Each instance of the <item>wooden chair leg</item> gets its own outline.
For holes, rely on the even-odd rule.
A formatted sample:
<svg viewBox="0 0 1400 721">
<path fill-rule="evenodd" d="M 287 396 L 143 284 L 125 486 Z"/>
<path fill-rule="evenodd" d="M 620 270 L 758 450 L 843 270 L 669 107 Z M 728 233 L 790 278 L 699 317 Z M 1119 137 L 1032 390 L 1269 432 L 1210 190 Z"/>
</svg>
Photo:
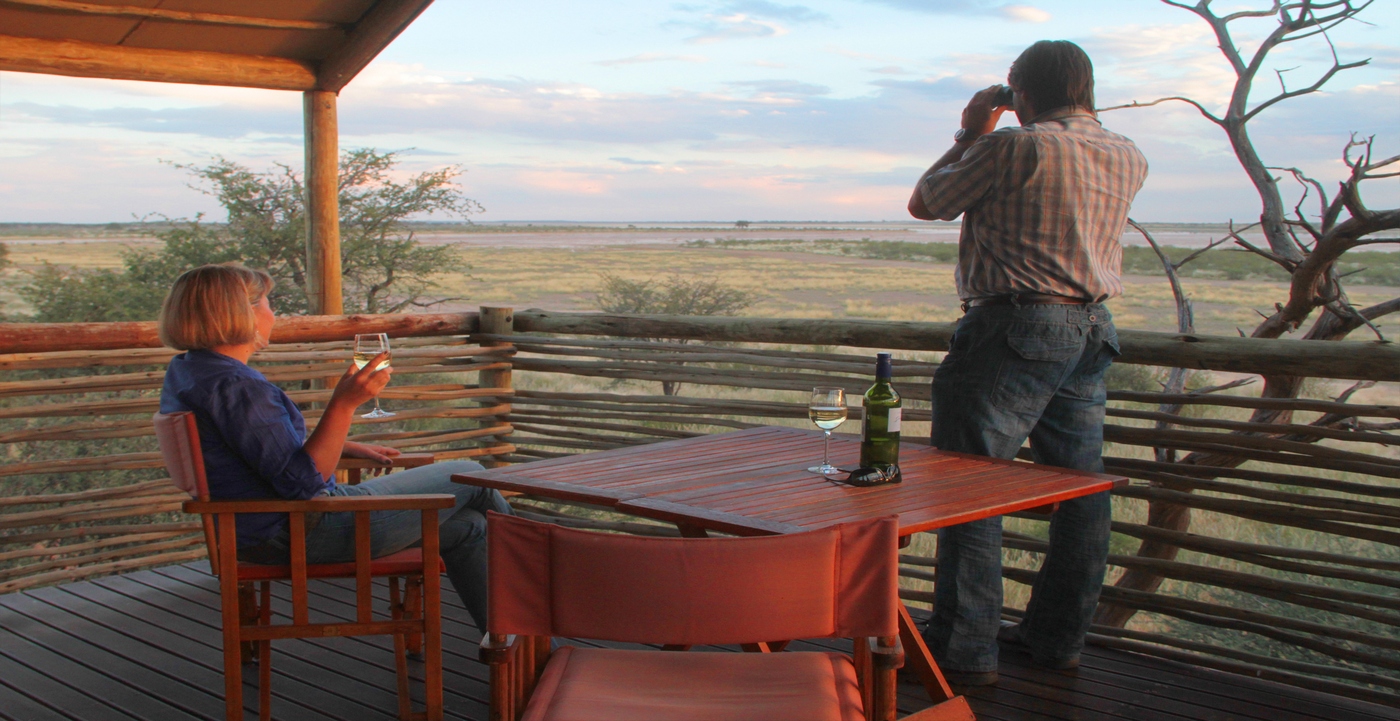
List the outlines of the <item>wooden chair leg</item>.
<svg viewBox="0 0 1400 721">
<path fill-rule="evenodd" d="M 423 611 L 422 582 L 421 577 L 410 577 L 405 580 L 404 617 L 411 620 L 418 620 L 422 618 Z M 406 640 L 408 653 L 413 654 L 415 658 L 422 659 L 423 649 L 423 639 L 421 634 L 408 634 Z"/>
<path fill-rule="evenodd" d="M 236 581 L 226 577 L 221 577 L 221 609 L 222 615 L 226 713 L 226 721 L 243 721 L 242 672 L 242 648 L 240 604 L 241 587 Z"/>
<path fill-rule="evenodd" d="M 897 714 L 897 678 L 895 669 L 873 669 L 871 675 L 871 694 L 872 703 L 868 717 L 873 721 L 894 721 Z"/>
<path fill-rule="evenodd" d="M 505 654 L 505 660 L 501 662 L 492 662 L 489 667 L 490 671 L 489 682 L 490 686 L 489 721 L 515 721 L 517 716 L 516 709 L 517 700 L 511 681 L 515 674 L 514 666 L 518 663 L 518 654 L 516 649 L 508 649 Z M 497 642 L 504 642 L 505 636 L 492 636 Z"/>
<path fill-rule="evenodd" d="M 899 616 L 899 636 L 905 652 L 906 664 L 920 680 L 932 700 L 936 703 L 951 699 L 955 695 L 932 658 L 926 644 L 903 603 L 897 603 L 897 609 Z"/>
<path fill-rule="evenodd" d="M 238 609 L 240 622 L 245 625 L 252 625 L 258 623 L 260 612 L 253 582 L 239 583 L 238 592 Z M 240 659 L 243 664 L 251 663 L 255 660 L 256 648 L 256 642 L 242 642 Z"/>
<path fill-rule="evenodd" d="M 256 643 L 258 647 L 259 677 L 259 716 L 261 721 L 271 721 L 271 640 L 264 640 Z M 258 621 L 261 626 L 270 626 L 270 581 L 263 581 L 260 585 L 259 612 Z"/>
<path fill-rule="evenodd" d="M 866 712 L 866 721 L 884 721 L 875 715 L 874 697 L 873 692 L 871 655 L 868 643 L 865 638 L 855 638 L 853 642 L 852 660 L 863 707 Z"/>
<path fill-rule="evenodd" d="M 229 630 L 226 626 L 225 635 L 225 685 L 226 717 L 227 721 L 242 721 L 244 717 L 242 694 L 242 664 L 240 652 L 238 645 L 238 634 L 236 630 Z"/>
<path fill-rule="evenodd" d="M 393 635 L 394 653 L 395 660 L 398 700 L 398 709 L 400 721 L 408 721 L 412 716 L 406 653 L 406 641 L 405 634 L 399 633 Z M 402 601 L 400 593 L 400 578 L 395 576 L 388 579 L 389 586 L 391 619 L 398 621 L 404 617 Z"/>
</svg>

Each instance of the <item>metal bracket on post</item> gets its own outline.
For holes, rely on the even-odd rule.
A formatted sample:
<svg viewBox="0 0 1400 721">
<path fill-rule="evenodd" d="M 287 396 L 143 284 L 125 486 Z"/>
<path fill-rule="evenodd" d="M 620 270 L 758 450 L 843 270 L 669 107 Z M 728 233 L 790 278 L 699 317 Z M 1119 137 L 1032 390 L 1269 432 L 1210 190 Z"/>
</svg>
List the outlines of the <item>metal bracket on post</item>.
<svg viewBox="0 0 1400 721">
<path fill-rule="evenodd" d="M 509 335 L 513 333 L 514 314 L 512 307 L 480 306 L 478 332 L 485 334 L 500 335 Z M 512 389 L 512 369 L 508 367 L 501 369 L 483 370 L 479 372 L 479 387 L 486 388 Z M 509 425 L 509 418 L 505 415 L 481 417 L 482 428 L 492 425 Z M 479 459 L 487 468 L 503 466 L 509 463 L 495 456 L 485 456 Z M 508 415 L 510 407 L 508 394 L 492 400 L 487 400 L 482 402 L 504 405 Z M 510 342 L 493 340 L 481 342 L 481 346 L 486 347 L 510 346 Z M 490 436 L 486 442 L 505 443 L 505 436 Z"/>
</svg>

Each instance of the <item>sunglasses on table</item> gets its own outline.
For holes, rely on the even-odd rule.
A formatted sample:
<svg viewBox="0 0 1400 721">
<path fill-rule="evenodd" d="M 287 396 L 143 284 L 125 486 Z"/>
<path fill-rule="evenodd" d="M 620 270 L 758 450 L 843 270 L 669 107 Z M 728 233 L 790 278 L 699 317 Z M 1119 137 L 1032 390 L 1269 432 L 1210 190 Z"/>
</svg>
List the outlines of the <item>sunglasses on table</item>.
<svg viewBox="0 0 1400 721">
<path fill-rule="evenodd" d="M 902 475 L 897 465 L 887 469 L 868 467 L 861 467 L 853 469 L 840 468 L 834 473 L 822 474 L 825 479 L 832 482 L 858 487 L 865 487 L 902 482 Z"/>
</svg>

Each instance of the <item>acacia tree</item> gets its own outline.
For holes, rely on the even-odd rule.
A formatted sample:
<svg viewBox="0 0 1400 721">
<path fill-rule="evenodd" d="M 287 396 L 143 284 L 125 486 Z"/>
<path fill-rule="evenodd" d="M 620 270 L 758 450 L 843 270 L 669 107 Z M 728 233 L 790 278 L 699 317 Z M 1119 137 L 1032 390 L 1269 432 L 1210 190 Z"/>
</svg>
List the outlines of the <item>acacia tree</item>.
<svg viewBox="0 0 1400 721">
<path fill-rule="evenodd" d="M 224 158 L 215 158 L 208 166 L 178 165 L 200 182 L 194 187 L 216 198 L 228 213 L 227 224 L 211 224 L 200 217 L 175 223 L 157 235 L 163 247 L 130 251 L 123 256 L 123 270 L 78 271 L 49 266 L 39 269 L 18 292 L 36 310 L 36 320 L 52 322 L 79 321 L 147 320 L 154 318 L 166 290 L 180 272 L 203 264 L 235 261 L 270 272 L 276 284 L 271 299 L 278 314 L 304 314 L 307 310 L 305 193 L 301 177 L 292 167 L 278 164 L 272 172 L 258 172 Z M 465 217 L 481 209 L 476 202 L 463 196 L 453 179 L 461 172 L 456 166 L 420 173 L 401 182 L 394 179 L 395 153 L 361 149 L 344 152 L 340 160 L 339 189 L 342 266 L 346 312 L 391 313 L 451 300 L 429 296 L 441 274 L 468 270 L 451 246 L 423 246 L 406 226 L 406 219 L 429 214 Z"/>
<path fill-rule="evenodd" d="M 1380 335 L 1372 321 L 1400 309 L 1400 297 L 1360 309 L 1351 304 L 1335 264 L 1348 251 L 1366 245 L 1396 242 L 1394 238 L 1376 238 L 1378 232 L 1400 227 L 1400 209 L 1373 210 L 1361 197 L 1364 181 L 1400 176 L 1400 155 L 1379 159 L 1373 157 L 1374 137 L 1350 137 L 1340 153 L 1348 171 L 1330 195 L 1323 184 L 1297 168 L 1269 164 L 1260 157 L 1249 135 L 1249 123 L 1269 108 L 1288 100 L 1317 92 L 1340 72 L 1366 65 L 1370 60 L 1342 61 L 1327 32 L 1356 18 L 1371 3 L 1348 0 L 1274 0 L 1265 8 L 1218 14 L 1212 8 L 1212 0 L 1200 0 L 1194 4 L 1169 0 L 1161 2 L 1192 12 L 1210 25 L 1223 55 L 1236 79 L 1226 108 L 1218 115 L 1197 99 L 1175 96 L 1104 109 L 1144 107 L 1175 101 L 1187 103 L 1223 131 L 1261 202 L 1259 223 L 1232 229 L 1227 239 L 1279 265 L 1291 276 L 1288 298 L 1269 311 L 1250 335 L 1260 338 L 1279 338 L 1313 320 L 1301 337 L 1309 341 L 1340 340 L 1363 326 Z M 1283 45 L 1310 39 L 1325 42 L 1331 52 L 1332 64 L 1304 85 L 1289 86 L 1285 70 L 1275 70 L 1280 90 L 1263 101 L 1250 102 L 1251 94 L 1271 52 Z M 1148 524 L 1180 532 L 1190 527 L 1190 509 L 1176 504 L 1150 502 Z M 1273 19 L 1274 25 L 1251 54 L 1243 52 L 1233 36 L 1239 24 Z M 1296 376 L 1265 376 L 1261 396 L 1268 398 L 1294 398 L 1300 393 L 1304 378 Z M 1116 585 L 1136 590 L 1155 591 L 1162 582 L 1161 574 L 1130 569 Z M 1207 466 L 1237 466 L 1246 459 L 1218 454 L 1192 453 L 1179 462 Z M 1137 555 L 1172 560 L 1180 549 L 1163 541 L 1143 540 Z M 1123 626 L 1136 611 L 1104 604 L 1096 617 L 1096 623 Z M 1265 423 L 1289 423 L 1291 411 L 1255 410 L 1250 421 Z M 1284 199 L 1279 172 L 1297 183 L 1297 199 L 1291 209 Z M 1318 427 L 1340 426 L 1350 421 L 1349 417 L 1328 413 L 1311 424 Z M 1242 231 L 1256 227 L 1263 233 L 1267 247 L 1260 247 L 1241 236 Z M 1313 442 L 1320 438 L 1302 433 L 1286 437 L 1290 440 Z"/>
<path fill-rule="evenodd" d="M 600 275 L 601 286 L 596 296 L 598 308 L 609 313 L 677 315 L 735 316 L 753 304 L 757 298 L 751 293 L 722 285 L 718 279 L 698 277 L 689 279 L 676 273 L 666 279 L 631 280 L 605 273 Z M 682 385 L 679 381 L 661 381 L 664 395 L 677 395 Z M 690 339 L 658 339 L 659 342 L 687 344 Z"/>
</svg>

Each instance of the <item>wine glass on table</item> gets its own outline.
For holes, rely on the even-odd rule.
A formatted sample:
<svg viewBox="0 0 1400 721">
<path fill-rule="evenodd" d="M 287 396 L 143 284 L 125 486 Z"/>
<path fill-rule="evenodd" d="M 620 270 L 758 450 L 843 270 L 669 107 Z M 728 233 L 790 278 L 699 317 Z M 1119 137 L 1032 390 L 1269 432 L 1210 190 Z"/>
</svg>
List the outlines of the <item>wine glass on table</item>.
<svg viewBox="0 0 1400 721">
<path fill-rule="evenodd" d="M 376 356 L 382 353 L 386 356 L 374 370 L 380 370 L 390 366 L 390 347 L 387 333 L 356 334 L 353 361 L 357 369 L 362 369 Z M 361 418 L 385 418 L 394 416 L 396 413 L 383 410 L 379 404 L 379 399 L 377 394 L 374 399 L 376 407 Z"/>
<path fill-rule="evenodd" d="M 824 432 L 823 459 L 819 466 L 808 467 L 808 471 L 823 475 L 835 473 L 838 469 L 830 464 L 828 458 L 829 441 L 832 430 L 839 426 L 847 419 L 848 411 L 846 404 L 844 388 L 818 387 L 813 389 L 809 406 L 809 419 Z"/>
</svg>

